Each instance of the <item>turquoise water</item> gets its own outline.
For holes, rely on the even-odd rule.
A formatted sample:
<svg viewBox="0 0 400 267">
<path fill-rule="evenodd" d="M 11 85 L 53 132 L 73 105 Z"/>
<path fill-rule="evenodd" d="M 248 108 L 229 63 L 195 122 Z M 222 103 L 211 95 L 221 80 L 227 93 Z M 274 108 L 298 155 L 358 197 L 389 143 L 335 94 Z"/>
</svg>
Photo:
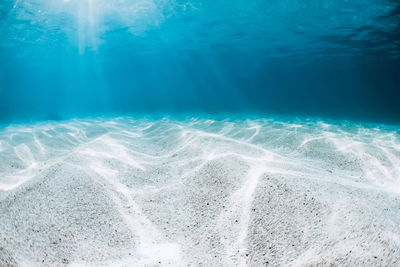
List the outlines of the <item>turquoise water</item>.
<svg viewBox="0 0 400 267">
<path fill-rule="evenodd" d="M 157 114 L 205 113 L 210 114 L 273 114 L 295 116 L 317 116 L 383 122 L 399 122 L 400 118 L 400 35 L 400 9 L 398 1 L 388 0 L 326 1 L 303 1 L 293 0 L 271 1 L 256 1 L 124 0 L 3 0 L 0 4 L 0 121 L 5 122 L 23 120 L 54 119 L 136 113 Z"/>
<path fill-rule="evenodd" d="M 0 266 L 348 266 L 399 266 L 400 213 L 400 2 L 396 0 L 33 0 L 0 0 Z"/>
</svg>

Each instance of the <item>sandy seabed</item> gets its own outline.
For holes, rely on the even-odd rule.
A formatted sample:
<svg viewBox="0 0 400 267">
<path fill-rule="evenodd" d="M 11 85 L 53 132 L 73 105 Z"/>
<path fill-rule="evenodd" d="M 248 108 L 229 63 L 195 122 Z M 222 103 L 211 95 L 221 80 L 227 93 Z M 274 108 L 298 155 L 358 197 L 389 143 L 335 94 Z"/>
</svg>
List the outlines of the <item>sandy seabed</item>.
<svg viewBox="0 0 400 267">
<path fill-rule="evenodd" d="M 27 125 L 11 125 L 0 130 L 0 266 L 290 266 L 400 266 L 400 132 L 398 128 L 340 122 L 325 122 L 314 120 L 281 121 L 270 119 L 243 119 L 221 120 L 193 119 L 180 120 L 170 119 L 136 119 L 124 117 L 35 123 Z"/>
</svg>

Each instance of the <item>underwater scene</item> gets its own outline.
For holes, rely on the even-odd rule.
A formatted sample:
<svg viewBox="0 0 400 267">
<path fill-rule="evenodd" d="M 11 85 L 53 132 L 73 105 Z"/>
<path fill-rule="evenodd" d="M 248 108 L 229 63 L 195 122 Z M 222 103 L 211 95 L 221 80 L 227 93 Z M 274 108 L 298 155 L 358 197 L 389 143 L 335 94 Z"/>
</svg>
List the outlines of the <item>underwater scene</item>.
<svg viewBox="0 0 400 267">
<path fill-rule="evenodd" d="M 396 0 L 229 0 L 0 0 L 0 266 L 381 266 L 400 266 L 400 2 Z"/>
</svg>

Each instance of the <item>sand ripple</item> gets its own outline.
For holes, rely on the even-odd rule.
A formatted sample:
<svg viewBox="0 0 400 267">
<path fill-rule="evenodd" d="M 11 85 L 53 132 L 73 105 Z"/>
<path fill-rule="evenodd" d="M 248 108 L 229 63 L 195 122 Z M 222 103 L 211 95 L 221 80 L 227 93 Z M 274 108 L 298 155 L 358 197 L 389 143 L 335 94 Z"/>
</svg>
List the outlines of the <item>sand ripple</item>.
<svg viewBox="0 0 400 267">
<path fill-rule="evenodd" d="M 0 265 L 77 266 L 156 266 L 160 265 L 183 266 L 244 266 L 281 265 L 298 266 L 314 264 L 331 265 L 398 265 L 400 252 L 400 135 L 399 128 L 375 125 L 360 125 L 348 122 L 325 122 L 313 120 L 234 119 L 226 120 L 190 119 L 185 120 L 116 118 L 105 119 L 77 120 L 8 126 L 0 131 Z"/>
</svg>

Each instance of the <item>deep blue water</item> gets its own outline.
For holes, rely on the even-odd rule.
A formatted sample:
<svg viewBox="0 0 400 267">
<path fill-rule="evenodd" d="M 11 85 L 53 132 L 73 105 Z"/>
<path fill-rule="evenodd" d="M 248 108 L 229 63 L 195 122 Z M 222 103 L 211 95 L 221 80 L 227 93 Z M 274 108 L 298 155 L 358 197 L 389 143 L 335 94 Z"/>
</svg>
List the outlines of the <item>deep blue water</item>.
<svg viewBox="0 0 400 267">
<path fill-rule="evenodd" d="M 86 116 L 141 113 L 149 114 L 192 113 L 230 114 L 235 113 L 316 116 L 383 122 L 400 122 L 400 3 L 396 0 L 317 1 L 281 0 L 228 1 L 158 0 L 0 0 L 0 122 L 11 122 L 20 120 L 57 119 Z"/>
</svg>

